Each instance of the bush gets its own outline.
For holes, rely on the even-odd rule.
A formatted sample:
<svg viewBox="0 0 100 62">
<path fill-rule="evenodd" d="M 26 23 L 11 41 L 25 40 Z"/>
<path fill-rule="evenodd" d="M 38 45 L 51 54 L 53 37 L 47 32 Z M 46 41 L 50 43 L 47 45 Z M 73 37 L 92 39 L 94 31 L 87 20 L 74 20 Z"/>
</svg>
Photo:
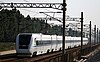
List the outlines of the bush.
<svg viewBox="0 0 100 62">
<path fill-rule="evenodd" d="M 11 42 L 0 42 L 0 51 L 1 51 L 14 50 L 15 48 L 15 43 Z"/>
</svg>

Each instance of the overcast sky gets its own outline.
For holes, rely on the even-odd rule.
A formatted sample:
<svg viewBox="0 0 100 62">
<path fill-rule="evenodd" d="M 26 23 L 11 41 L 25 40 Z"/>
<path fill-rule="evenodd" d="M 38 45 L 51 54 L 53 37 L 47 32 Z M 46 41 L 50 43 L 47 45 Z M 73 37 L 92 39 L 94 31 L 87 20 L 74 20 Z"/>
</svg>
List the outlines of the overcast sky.
<svg viewBox="0 0 100 62">
<path fill-rule="evenodd" d="M 84 14 L 84 23 L 89 23 L 89 21 L 92 21 L 92 25 L 97 25 L 98 28 L 100 28 L 100 6 L 99 8 L 100 4 L 100 0 L 66 0 L 67 6 L 66 16 L 67 15 L 69 15 L 71 17 L 80 17 L 80 13 L 83 12 Z M 4 3 L 9 2 L 23 2 L 38 3 L 61 3 L 64 1 L 62 0 L 0 0 L 1 3 L 6 2 Z M 37 12 L 42 11 L 56 11 L 58 10 L 50 9 L 18 9 L 22 11 L 20 12 L 26 16 L 28 14 L 32 17 L 37 16 L 35 15 L 40 16 L 42 15 Z M 63 14 L 58 14 L 61 15 Z M 51 15 L 53 15 L 52 13 Z"/>
</svg>

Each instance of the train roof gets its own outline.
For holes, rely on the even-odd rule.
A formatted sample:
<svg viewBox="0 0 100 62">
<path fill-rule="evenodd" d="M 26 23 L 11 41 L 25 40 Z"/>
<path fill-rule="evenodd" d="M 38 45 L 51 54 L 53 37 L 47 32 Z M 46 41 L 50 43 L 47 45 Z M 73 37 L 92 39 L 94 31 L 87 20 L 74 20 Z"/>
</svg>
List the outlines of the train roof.
<svg viewBox="0 0 100 62">
<path fill-rule="evenodd" d="M 19 35 L 33 35 L 31 36 L 38 39 L 41 38 L 45 40 L 48 40 L 52 38 L 52 39 L 56 40 L 56 38 L 61 40 L 62 38 L 62 36 L 56 35 L 45 35 L 41 33 L 19 33 Z M 65 39 L 68 40 L 81 40 L 81 37 L 75 37 L 65 36 Z M 88 40 L 88 38 L 83 38 L 83 40 Z"/>
<path fill-rule="evenodd" d="M 22 35 L 27 34 L 43 34 L 41 33 L 18 33 L 20 34 L 24 34 Z"/>
</svg>

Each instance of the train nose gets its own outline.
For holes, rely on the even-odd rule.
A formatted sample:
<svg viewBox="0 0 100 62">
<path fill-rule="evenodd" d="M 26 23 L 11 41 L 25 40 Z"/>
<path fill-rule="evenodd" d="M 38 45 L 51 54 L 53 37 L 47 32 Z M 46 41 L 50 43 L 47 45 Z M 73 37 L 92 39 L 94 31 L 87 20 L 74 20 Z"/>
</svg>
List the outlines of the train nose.
<svg viewBox="0 0 100 62">
<path fill-rule="evenodd" d="M 18 48 L 17 53 L 30 53 L 28 49 L 19 49 Z"/>
<path fill-rule="evenodd" d="M 22 56 L 20 57 L 27 56 L 31 56 L 32 55 L 30 51 L 28 50 L 30 49 L 18 49 L 18 51 L 16 51 L 17 55 L 18 56 Z"/>
</svg>

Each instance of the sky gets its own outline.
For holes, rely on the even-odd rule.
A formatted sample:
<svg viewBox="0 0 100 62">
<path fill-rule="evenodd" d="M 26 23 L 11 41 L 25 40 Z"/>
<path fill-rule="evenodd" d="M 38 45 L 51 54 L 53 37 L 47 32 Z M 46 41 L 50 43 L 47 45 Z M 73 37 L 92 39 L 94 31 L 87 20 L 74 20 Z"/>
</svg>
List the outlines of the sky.
<svg viewBox="0 0 100 62">
<path fill-rule="evenodd" d="M 81 17 L 81 12 L 83 12 L 84 16 L 84 23 L 89 24 L 90 20 L 91 21 L 93 26 L 96 25 L 97 25 L 98 28 L 100 28 L 100 6 L 99 8 L 100 4 L 100 0 L 66 0 L 67 5 L 66 8 L 67 8 L 66 15 L 69 15 L 71 17 L 79 17 L 77 18 Z M 44 8 L 40 9 L 20 9 L 22 8 L 19 9 L 23 15 L 27 16 L 28 14 L 32 17 L 36 16 L 40 16 L 41 17 L 42 16 L 47 17 L 44 15 L 37 12 L 39 12 L 43 11 L 41 12 L 46 11 L 57 11 L 59 10 L 51 9 L 42 9 Z M 62 0 L 0 0 L 0 3 L 4 3 L 9 2 L 9 3 L 14 2 L 18 2 L 18 3 L 22 2 L 27 3 L 25 2 L 29 3 L 27 2 L 34 3 L 61 3 L 64 1 Z M 55 14 L 55 16 L 59 15 L 61 18 L 62 14 Z M 52 15 L 53 17 L 53 14 L 49 14 Z"/>
</svg>

